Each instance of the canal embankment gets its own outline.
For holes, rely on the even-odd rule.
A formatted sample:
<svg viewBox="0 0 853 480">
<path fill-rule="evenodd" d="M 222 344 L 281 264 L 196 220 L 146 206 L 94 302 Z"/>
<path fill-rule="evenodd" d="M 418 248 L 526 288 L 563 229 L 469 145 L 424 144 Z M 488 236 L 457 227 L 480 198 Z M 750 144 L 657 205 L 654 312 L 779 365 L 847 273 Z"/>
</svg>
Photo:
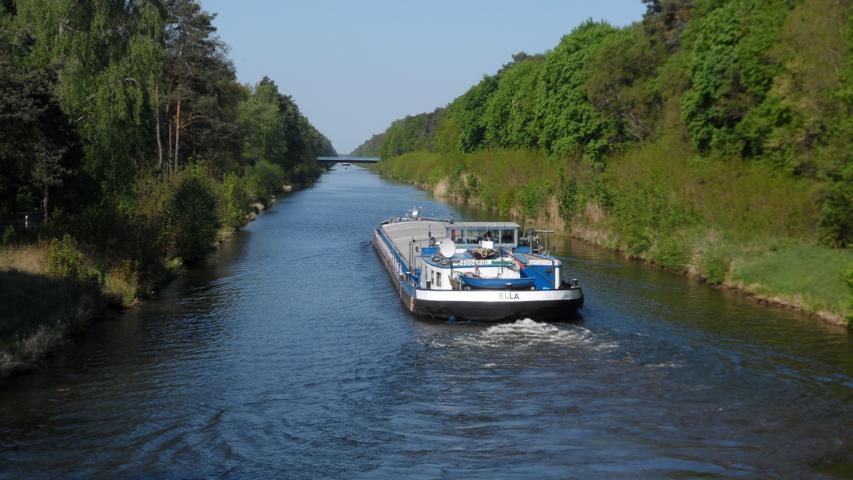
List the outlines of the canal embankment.
<svg viewBox="0 0 853 480">
<path fill-rule="evenodd" d="M 414 184 L 440 198 L 479 209 L 501 218 L 513 218 L 528 227 L 549 228 L 560 234 L 618 251 L 625 256 L 696 278 L 716 287 L 742 293 L 764 303 L 798 310 L 835 324 L 850 326 L 853 318 L 853 249 L 826 247 L 813 242 L 815 185 L 771 173 L 765 168 L 734 163 L 686 163 L 670 155 L 676 147 L 652 145 L 611 160 L 604 172 L 594 172 L 578 163 L 554 161 L 543 152 L 492 150 L 467 155 L 413 152 L 383 161 L 375 169 L 385 176 Z"/>
<path fill-rule="evenodd" d="M 378 170 L 386 175 L 423 186 L 430 191 L 510 217 L 543 224 L 551 222 L 562 232 L 707 281 L 716 286 L 748 293 L 767 302 L 788 306 L 848 326 L 853 315 L 853 160 L 851 156 L 853 97 L 849 94 L 853 70 L 853 15 L 849 4 L 825 0 L 807 0 L 793 4 L 726 2 L 704 9 L 685 1 L 662 10 L 650 6 L 640 22 L 622 27 L 588 20 L 567 33 L 554 47 L 540 54 L 521 52 L 442 107 L 400 118 L 356 149 L 357 154 L 382 156 Z M 719 32 L 739 32 L 723 39 Z"/>
</svg>

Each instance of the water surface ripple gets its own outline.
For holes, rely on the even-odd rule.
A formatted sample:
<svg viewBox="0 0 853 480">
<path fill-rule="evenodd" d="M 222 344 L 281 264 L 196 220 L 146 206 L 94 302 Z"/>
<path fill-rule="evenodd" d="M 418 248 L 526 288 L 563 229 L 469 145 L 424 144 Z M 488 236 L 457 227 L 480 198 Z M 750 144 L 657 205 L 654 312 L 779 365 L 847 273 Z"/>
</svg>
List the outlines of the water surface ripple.
<svg viewBox="0 0 853 480">
<path fill-rule="evenodd" d="M 549 325 L 529 318 L 502 325 L 449 324 L 417 320 L 403 309 L 370 245 L 370 234 L 378 221 L 419 203 L 440 216 L 453 211 L 411 187 L 388 182 L 357 168 L 326 173 L 315 187 L 287 196 L 208 260 L 139 308 L 100 326 L 35 374 L 18 377 L 0 389 L 0 476 L 7 478 L 141 477 L 222 478 L 807 478 L 853 478 L 853 343 L 849 334 L 791 312 L 773 309 L 569 240 L 556 247 L 565 254 L 568 274 L 584 283 L 588 304 L 573 322 Z M 458 217 L 484 217 L 476 212 L 456 211 Z"/>
</svg>

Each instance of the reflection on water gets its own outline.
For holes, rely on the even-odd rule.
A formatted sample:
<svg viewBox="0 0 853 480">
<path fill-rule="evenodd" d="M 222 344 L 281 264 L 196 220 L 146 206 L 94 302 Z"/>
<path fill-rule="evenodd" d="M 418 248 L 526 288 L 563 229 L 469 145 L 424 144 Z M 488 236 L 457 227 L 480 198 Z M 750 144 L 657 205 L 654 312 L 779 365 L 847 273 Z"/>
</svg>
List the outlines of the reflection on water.
<svg viewBox="0 0 853 480">
<path fill-rule="evenodd" d="M 376 222 L 418 204 L 443 216 L 452 210 L 408 186 L 386 182 L 360 168 L 326 174 L 314 188 L 288 196 L 210 258 L 205 267 L 191 271 L 141 307 L 99 327 L 36 374 L 18 377 L 0 392 L 0 478 L 88 476 L 351 478 L 675 478 L 850 478 L 853 474 L 853 344 L 848 333 L 785 310 L 761 307 L 751 301 L 568 239 L 559 245 L 571 277 L 580 278 L 588 298 L 579 320 L 552 325 L 527 318 L 501 325 L 435 323 L 420 320 L 406 313 L 368 241 Z"/>
</svg>

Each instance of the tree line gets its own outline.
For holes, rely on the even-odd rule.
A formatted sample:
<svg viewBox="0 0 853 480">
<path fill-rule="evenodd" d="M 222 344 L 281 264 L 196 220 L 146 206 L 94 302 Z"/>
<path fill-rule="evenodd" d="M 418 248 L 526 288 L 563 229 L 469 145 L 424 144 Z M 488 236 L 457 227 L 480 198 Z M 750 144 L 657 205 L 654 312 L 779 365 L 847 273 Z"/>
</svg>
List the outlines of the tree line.
<svg viewBox="0 0 853 480">
<path fill-rule="evenodd" d="M 208 252 L 220 231 L 237 229 L 245 222 L 254 202 L 268 204 L 284 184 L 303 185 L 313 181 L 322 171 L 315 157 L 335 154 L 331 142 L 318 131 L 273 81 L 266 77 L 253 86 L 238 83 L 225 43 L 216 35 L 215 17 L 194 0 L 0 0 L 0 220 L 25 212 L 42 211 L 47 222 L 39 237 L 60 239 L 84 253 L 100 273 L 118 270 L 127 281 L 145 289 L 152 287 L 172 258 L 191 263 Z M 36 240 L 10 228 L 3 232 L 4 242 Z"/>
<path fill-rule="evenodd" d="M 605 172 L 609 159 L 660 138 L 667 131 L 680 131 L 689 141 L 691 151 L 685 161 L 738 162 L 766 166 L 776 174 L 819 184 L 815 201 L 820 203 L 819 214 L 814 220 L 816 240 L 840 248 L 853 241 L 853 120 L 853 18 L 850 3 L 830 0 L 642 0 L 647 8 L 642 20 L 621 29 L 592 19 L 572 30 L 555 48 L 539 56 L 521 52 L 494 74 L 488 75 L 442 109 L 399 119 L 356 151 L 380 154 L 384 159 L 423 150 L 449 155 L 470 154 L 496 149 L 544 151 L 549 157 L 595 172 Z"/>
</svg>

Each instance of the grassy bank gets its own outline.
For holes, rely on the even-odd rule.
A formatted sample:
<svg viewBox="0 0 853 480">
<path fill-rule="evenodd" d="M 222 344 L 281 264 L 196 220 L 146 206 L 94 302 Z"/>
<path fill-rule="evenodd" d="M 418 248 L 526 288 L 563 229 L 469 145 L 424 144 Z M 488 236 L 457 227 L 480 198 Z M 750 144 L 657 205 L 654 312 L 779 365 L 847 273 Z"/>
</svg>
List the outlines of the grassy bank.
<svg viewBox="0 0 853 480">
<path fill-rule="evenodd" d="M 426 151 L 412 152 L 380 162 L 375 169 L 384 175 L 419 185 L 437 195 L 484 208 L 501 217 L 511 217 L 527 224 L 553 227 L 559 231 L 664 267 L 754 295 L 767 301 L 796 308 L 835 323 L 849 325 L 853 316 L 853 291 L 848 284 L 853 266 L 853 250 L 821 247 L 813 239 L 819 213 L 816 201 L 818 184 L 773 172 L 770 168 L 739 161 L 687 160 L 691 149 L 684 136 L 675 132 L 614 157 L 603 171 L 593 171 L 579 162 L 561 161 L 537 151 L 488 150 L 470 154 L 440 154 Z"/>
</svg>

